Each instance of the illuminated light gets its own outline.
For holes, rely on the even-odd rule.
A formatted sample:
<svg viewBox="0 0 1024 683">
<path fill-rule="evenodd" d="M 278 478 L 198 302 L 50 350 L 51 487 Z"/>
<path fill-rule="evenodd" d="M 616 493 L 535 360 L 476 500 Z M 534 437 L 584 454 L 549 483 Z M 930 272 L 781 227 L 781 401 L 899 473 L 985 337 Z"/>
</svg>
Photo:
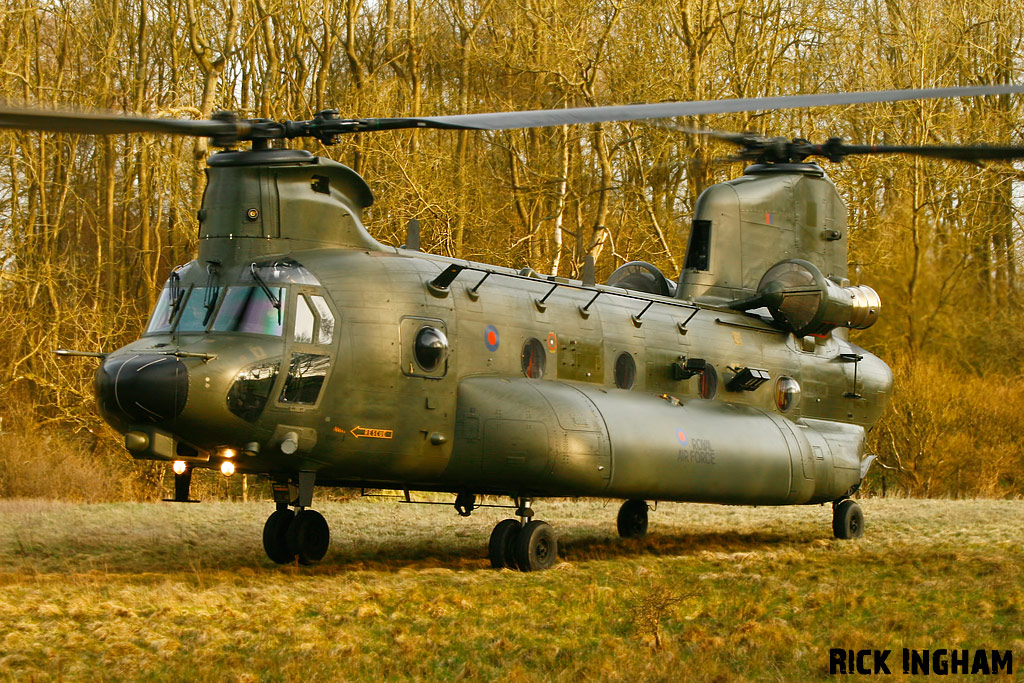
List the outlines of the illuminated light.
<svg viewBox="0 0 1024 683">
<path fill-rule="evenodd" d="M 220 454 L 225 458 L 230 459 L 235 457 L 237 453 L 233 448 L 229 448 L 222 449 Z"/>
<path fill-rule="evenodd" d="M 187 468 L 187 463 L 184 461 L 174 461 L 172 468 L 174 473 L 178 475 L 184 474 Z"/>
<path fill-rule="evenodd" d="M 222 474 L 226 476 L 231 476 L 235 471 L 235 465 L 230 460 L 225 460 L 221 465 L 220 469 Z"/>
</svg>

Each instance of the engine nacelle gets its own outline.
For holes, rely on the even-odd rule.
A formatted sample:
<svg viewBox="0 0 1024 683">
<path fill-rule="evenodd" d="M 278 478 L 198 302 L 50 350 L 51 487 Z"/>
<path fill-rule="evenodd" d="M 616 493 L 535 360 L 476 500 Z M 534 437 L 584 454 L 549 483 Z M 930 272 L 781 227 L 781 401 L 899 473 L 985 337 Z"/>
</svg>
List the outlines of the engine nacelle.
<svg viewBox="0 0 1024 683">
<path fill-rule="evenodd" d="M 798 336 L 826 334 L 836 327 L 866 329 L 877 321 L 881 305 L 879 296 L 872 288 L 862 285 L 844 287 L 825 277 L 815 265 L 802 259 L 788 259 L 773 266 L 761 277 L 756 296 L 731 303 L 729 307 L 739 310 L 749 310 L 765 306 L 777 322 Z"/>
</svg>

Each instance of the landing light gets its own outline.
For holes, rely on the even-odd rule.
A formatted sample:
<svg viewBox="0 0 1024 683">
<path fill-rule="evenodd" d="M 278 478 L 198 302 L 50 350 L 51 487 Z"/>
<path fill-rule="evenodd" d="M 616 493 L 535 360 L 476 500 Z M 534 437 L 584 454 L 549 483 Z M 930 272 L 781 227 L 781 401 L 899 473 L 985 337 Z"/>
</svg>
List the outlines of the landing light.
<svg viewBox="0 0 1024 683">
<path fill-rule="evenodd" d="M 229 459 L 233 458 L 238 453 L 234 449 L 230 448 L 223 448 L 220 453 L 222 457 Z"/>
<path fill-rule="evenodd" d="M 187 463 L 184 461 L 174 461 L 172 467 L 173 472 L 178 475 L 184 474 L 187 468 Z"/>
<path fill-rule="evenodd" d="M 221 465 L 220 469 L 222 474 L 226 476 L 232 475 L 235 471 L 235 466 L 230 460 L 225 460 Z"/>
</svg>

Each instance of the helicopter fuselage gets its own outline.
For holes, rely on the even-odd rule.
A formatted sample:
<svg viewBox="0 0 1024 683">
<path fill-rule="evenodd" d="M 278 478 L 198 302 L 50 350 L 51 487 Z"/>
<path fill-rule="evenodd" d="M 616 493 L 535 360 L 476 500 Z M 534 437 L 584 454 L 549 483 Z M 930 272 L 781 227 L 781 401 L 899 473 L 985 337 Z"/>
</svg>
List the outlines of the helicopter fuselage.
<svg viewBox="0 0 1024 683">
<path fill-rule="evenodd" d="M 130 411 L 101 398 L 107 418 L 124 432 L 145 435 L 135 456 L 187 461 L 215 468 L 230 454 L 237 469 L 284 480 L 298 471 L 316 472 L 317 485 L 483 493 L 514 496 L 591 496 L 767 505 L 822 502 L 838 499 L 860 483 L 865 429 L 877 420 L 892 382 L 886 365 L 839 334 L 799 339 L 758 316 L 667 297 L 457 261 L 402 249 L 314 249 L 277 257 L 302 275 L 260 278 L 282 303 L 279 312 L 243 266 L 236 282 L 226 267 L 215 280 L 194 262 L 174 283 L 179 310 L 167 316 L 174 329 L 152 331 L 107 358 L 99 376 L 125 378 L 133 368 L 179 364 L 177 393 L 187 392 L 178 414 L 136 423 Z M 233 289 L 262 304 L 262 328 L 232 329 Z M 417 336 L 425 329 L 437 330 L 445 341 L 434 366 L 418 357 Z M 452 263 L 464 269 L 444 289 L 429 285 Z M 795 381 L 801 390 L 788 407 L 777 398 L 784 381 Z M 686 359 L 703 359 L 703 371 L 681 378 Z M 734 379 L 751 367 L 759 378 L 742 389 Z M 163 389 L 142 381 L 141 395 Z M 121 386 L 122 403 L 131 401 L 131 387 Z M 134 357 L 132 368 L 115 369 Z"/>
</svg>

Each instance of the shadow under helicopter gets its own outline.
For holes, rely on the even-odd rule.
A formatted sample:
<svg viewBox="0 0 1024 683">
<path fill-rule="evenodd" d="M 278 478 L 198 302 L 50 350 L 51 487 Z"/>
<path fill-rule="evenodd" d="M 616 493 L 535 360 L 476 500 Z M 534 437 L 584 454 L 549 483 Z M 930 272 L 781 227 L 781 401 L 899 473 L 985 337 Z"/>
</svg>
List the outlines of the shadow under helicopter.
<svg viewBox="0 0 1024 683">
<path fill-rule="evenodd" d="M 394 539 L 384 543 L 367 543 L 352 539 L 336 539 L 323 562 L 312 566 L 272 565 L 257 547 L 230 554 L 221 553 L 183 539 L 170 548 L 157 536 L 132 539 L 131 560 L 126 555 L 125 539 L 116 537 L 84 540 L 65 539 L 57 544 L 32 542 L 19 536 L 7 557 L 8 570 L 28 569 L 37 572 L 57 571 L 70 574 L 138 574 L 156 577 L 179 573 L 238 572 L 249 575 L 271 571 L 307 575 L 328 575 L 360 571 L 370 571 L 387 573 L 433 571 L 441 573 L 484 570 L 493 571 L 476 535 L 467 533 L 452 539 Z M 707 560 L 705 553 L 723 554 L 789 551 L 804 552 L 823 541 L 811 533 L 746 532 L 732 531 L 668 534 L 654 532 L 641 539 L 623 539 L 590 529 L 559 540 L 559 563 L 585 567 L 585 563 L 624 560 L 641 563 L 650 557 Z"/>
<path fill-rule="evenodd" d="M 772 552 L 785 548 L 799 552 L 809 550 L 820 538 L 810 534 L 787 534 L 768 531 L 748 532 L 723 531 L 717 532 L 670 534 L 652 533 L 641 539 L 624 539 L 597 532 L 588 532 L 559 539 L 559 562 L 569 564 L 623 560 L 641 562 L 650 557 L 686 559 L 699 559 L 703 553 L 731 553 Z M 319 565 L 301 568 L 300 572 L 316 574 L 366 570 L 386 572 L 433 570 L 491 570 L 488 558 L 481 550 L 478 542 L 461 543 L 409 541 L 396 540 L 379 549 L 367 550 L 339 539 Z"/>
</svg>

